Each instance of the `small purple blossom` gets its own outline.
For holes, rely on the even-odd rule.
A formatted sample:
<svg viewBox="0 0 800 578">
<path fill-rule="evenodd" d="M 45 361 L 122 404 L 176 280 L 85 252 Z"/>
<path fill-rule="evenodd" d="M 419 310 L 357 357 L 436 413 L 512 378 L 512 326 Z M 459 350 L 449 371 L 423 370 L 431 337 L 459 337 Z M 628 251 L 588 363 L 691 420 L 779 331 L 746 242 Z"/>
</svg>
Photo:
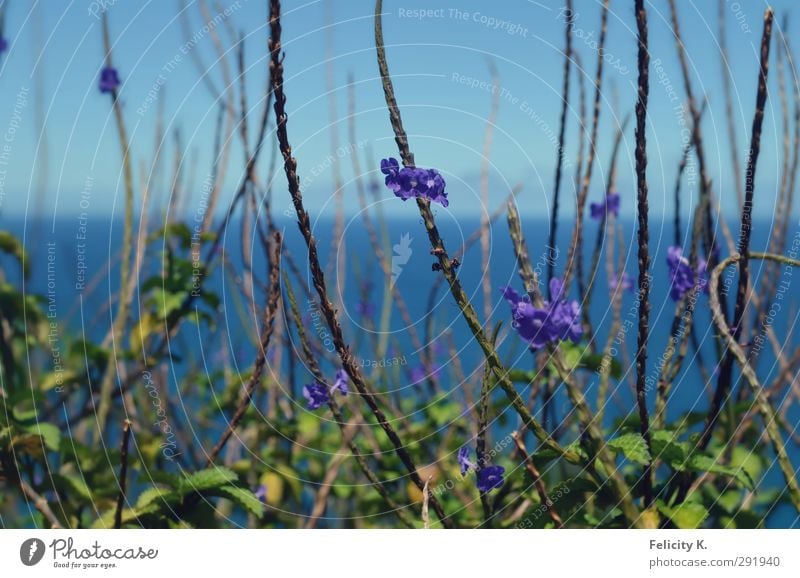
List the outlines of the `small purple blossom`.
<svg viewBox="0 0 800 578">
<path fill-rule="evenodd" d="M 618 193 L 612 192 L 608 192 L 605 197 L 604 202 L 600 203 L 590 203 L 590 210 L 591 218 L 598 220 L 602 220 L 608 215 L 619 216 L 620 201 L 620 197 Z"/>
<path fill-rule="evenodd" d="M 477 471 L 477 487 L 480 492 L 488 492 L 494 489 L 499 488 L 504 484 L 504 476 L 505 468 L 501 466 L 487 466 Z"/>
<path fill-rule="evenodd" d="M 324 385 L 318 382 L 314 382 L 303 387 L 303 394 L 308 403 L 307 406 L 309 410 L 316 410 L 329 402 L 333 394 L 338 391 L 342 395 L 346 395 L 349 393 L 348 384 L 348 375 L 342 368 L 336 372 L 334 383 L 328 388 Z"/>
<path fill-rule="evenodd" d="M 460 467 L 461 475 L 463 476 L 467 474 L 470 469 L 475 469 L 476 467 L 474 463 L 470 459 L 470 449 L 466 446 L 462 446 L 458 451 L 457 457 Z"/>
<path fill-rule="evenodd" d="M 392 157 L 381 161 L 381 171 L 385 176 L 385 184 L 395 195 L 405 201 L 411 198 L 425 198 L 433 202 L 437 202 L 447 207 L 449 203 L 445 190 L 446 182 L 436 169 L 426 169 L 418 167 L 400 167 L 398 161 Z"/>
<path fill-rule="evenodd" d="M 373 304 L 368 301 L 364 300 L 359 300 L 356 304 L 355 308 L 357 313 L 363 317 L 370 317 L 374 316 L 375 312 L 375 308 Z"/>
<path fill-rule="evenodd" d="M 260 484 L 256 489 L 254 493 L 255 497 L 261 501 L 262 503 L 266 503 L 267 497 L 267 486 L 264 484 Z"/>
<path fill-rule="evenodd" d="M 513 326 L 524 340 L 528 342 L 530 347 L 535 350 L 540 349 L 548 343 L 562 341 L 567 339 L 578 342 L 582 336 L 583 331 L 580 322 L 580 307 L 577 301 L 565 301 L 562 280 L 553 277 L 550 282 L 551 301 L 545 301 L 542 308 L 533 307 L 527 294 L 523 299 L 510 286 L 501 289 L 505 298 L 512 307 Z"/>
<path fill-rule="evenodd" d="M 668 248 L 667 257 L 667 262 L 670 274 L 670 295 L 673 300 L 677 301 L 684 297 L 689 290 L 696 284 L 705 292 L 708 292 L 707 266 L 707 262 L 701 259 L 698 263 L 696 270 L 692 270 L 689 260 L 683 255 L 681 246 L 672 246 Z"/>
<path fill-rule="evenodd" d="M 116 90 L 121 84 L 119 79 L 117 69 L 110 67 L 106 67 L 101 70 L 99 85 L 99 90 L 103 93 L 110 93 Z"/>
<path fill-rule="evenodd" d="M 308 409 L 315 410 L 328 403 L 330 399 L 330 394 L 327 388 L 323 385 L 314 381 L 313 383 L 305 385 L 303 388 L 303 394 L 308 402 Z"/>
<path fill-rule="evenodd" d="M 632 292 L 634 285 L 632 276 L 627 273 L 624 270 L 621 275 L 617 273 L 613 273 L 609 281 L 609 287 L 610 291 L 614 292 L 619 289 L 625 291 Z"/>
<path fill-rule="evenodd" d="M 0 36 L 0 54 L 1 54 L 7 50 L 8 45 L 7 41 L 4 37 Z"/>
<path fill-rule="evenodd" d="M 349 391 L 347 383 L 348 383 L 348 375 L 342 368 L 336 372 L 335 377 L 335 381 L 331 389 L 332 392 L 337 390 L 343 395 L 347 395 Z"/>
<path fill-rule="evenodd" d="M 438 364 L 430 364 L 430 372 L 427 371 L 424 365 L 420 364 L 410 369 L 410 377 L 411 385 L 416 385 L 424 381 L 430 377 L 438 374 L 441 368 Z"/>
</svg>

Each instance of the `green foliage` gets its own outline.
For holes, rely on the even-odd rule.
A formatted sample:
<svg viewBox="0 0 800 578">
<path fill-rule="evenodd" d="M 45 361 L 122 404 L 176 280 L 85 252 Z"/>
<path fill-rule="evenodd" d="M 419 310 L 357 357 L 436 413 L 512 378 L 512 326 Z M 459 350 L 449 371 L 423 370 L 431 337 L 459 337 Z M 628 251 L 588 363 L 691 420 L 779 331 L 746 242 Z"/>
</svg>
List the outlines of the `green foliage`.
<svg viewBox="0 0 800 578">
<path fill-rule="evenodd" d="M 632 433 L 628 433 L 619 436 L 609 441 L 608 446 L 612 449 L 623 454 L 630 461 L 643 465 L 650 463 L 651 457 L 646 443 L 644 439 L 640 434 Z"/>
<path fill-rule="evenodd" d="M 258 350 L 250 335 L 232 337 L 204 345 L 204 352 L 195 352 L 197 336 L 213 335 L 221 312 L 219 295 L 204 280 L 212 271 L 202 260 L 213 237 L 181 223 L 172 223 L 147 237 L 151 267 L 145 267 L 137 292 L 137 307 L 125 339 L 110 344 L 88 331 L 75 332 L 59 317 L 55 339 L 47 300 L 0 281 L 0 305 L 3 315 L 3 390 L 0 399 L 0 482 L 11 480 L 2 490 L 16 497 L 0 504 L 1 515 L 13 525 L 48 525 L 41 513 L 30 514 L 17 506 L 25 501 L 12 482 L 19 476 L 52 505 L 61 524 L 70 528 L 113 527 L 119 493 L 121 419 L 131 416 L 134 423 L 122 526 L 133 528 L 295 527 L 318 497 L 326 477 L 335 472 L 320 526 L 398 527 L 399 522 L 342 443 L 342 430 L 325 408 L 307 412 L 300 389 L 313 378 L 298 360 L 300 349 L 292 322 L 279 328 L 294 346 L 268 352 L 296 358 L 293 379 L 269 365 L 225 452 L 215 461 L 227 467 L 201 467 L 239 404 Z M 697 434 L 687 435 L 702 419 L 702 414 L 686 414 L 665 429 L 652 432 L 652 453 L 639 432 L 638 416 L 632 414 L 601 433 L 607 449 L 640 504 L 639 478 L 645 465 L 655 462 L 657 503 L 641 515 L 648 525 L 682 528 L 764 526 L 763 516 L 787 500 L 779 490 L 754 486 L 772 464 L 756 427 L 745 430 L 738 445 L 731 447 L 718 435 L 704 452 L 694 451 Z M 445 366 L 436 376 L 443 390 L 431 396 L 426 382 L 407 395 L 410 368 L 396 364 L 385 371 L 367 371 L 367 382 L 402 440 L 415 440 L 404 447 L 457 526 L 474 527 L 485 522 L 473 471 L 462 478 L 455 455 L 464 444 L 475 450 L 475 393 L 461 375 L 473 360 L 463 359 L 464 367 Z M 580 464 L 566 463 L 560 453 L 537 442 L 528 431 L 524 435 L 530 459 L 541 472 L 551 506 L 569 527 L 628 527 L 609 479 L 614 472 L 595 458 L 570 404 L 567 411 L 557 410 L 566 422 L 552 433 Z M 494 527 L 549 528 L 556 526 L 508 433 L 521 425 L 493 382 L 488 407 L 490 422 L 487 443 L 490 463 L 506 467 L 506 486 L 490 495 L 497 515 Z M 422 492 L 405 477 L 405 466 L 358 395 L 339 398 L 345 423 L 358 424 L 355 439 L 364 459 L 394 503 L 402 505 L 415 526 L 421 526 Z M 102 449 L 91 442 L 96 394 L 90 396 L 89 385 L 96 387 L 112 359 L 125 369 L 119 382 L 127 387 L 125 395 L 117 398 Z M 602 369 L 614 381 L 622 378 L 622 365 L 591 351 L 586 344 L 560 343 L 566 370 L 589 381 Z M 523 398 L 557 376 L 554 366 L 542 356 L 532 370 L 508 369 Z M 307 327 L 326 379 L 341 366 L 329 352 L 319 350 L 324 337 Z M 708 476 L 677 504 L 673 482 L 688 474 Z M 752 404 L 736 404 L 721 416 L 725 426 L 751 412 Z M 0 250 L 25 264 L 23 248 L 0 234 Z M 247 322 L 250 308 L 235 291 L 229 300 Z M 242 359 L 233 359 L 228 348 L 236 338 L 249 346 Z M 253 493 L 261 484 L 267 488 L 263 502 Z M 53 345 L 58 346 L 59 368 L 53 366 Z M 208 357 L 209 352 L 227 357 L 223 363 Z M 242 282 L 231 271 L 225 282 Z M 145 351 L 148 363 L 138 365 Z M 168 329 L 179 328 L 166 340 Z"/>
<path fill-rule="evenodd" d="M 658 500 L 657 505 L 658 510 L 674 524 L 678 529 L 695 529 L 700 528 L 703 522 L 709 514 L 708 510 L 701 504 L 693 502 L 684 502 L 674 507 L 670 507 L 660 500 Z"/>
</svg>

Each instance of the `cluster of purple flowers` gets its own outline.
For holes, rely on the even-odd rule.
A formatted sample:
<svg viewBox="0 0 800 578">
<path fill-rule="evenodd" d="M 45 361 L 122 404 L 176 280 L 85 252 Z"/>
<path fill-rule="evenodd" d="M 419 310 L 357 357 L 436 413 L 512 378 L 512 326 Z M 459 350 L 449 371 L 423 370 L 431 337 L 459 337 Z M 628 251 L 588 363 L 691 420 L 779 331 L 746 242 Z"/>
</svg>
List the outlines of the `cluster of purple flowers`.
<svg viewBox="0 0 800 578">
<path fill-rule="evenodd" d="M 347 384 L 348 378 L 347 373 L 343 370 L 338 370 L 335 375 L 335 380 L 330 389 L 323 384 L 316 382 L 305 385 L 303 389 L 303 394 L 307 401 L 309 410 L 316 410 L 329 402 L 332 394 L 337 391 L 343 395 L 347 395 L 349 390 Z"/>
<path fill-rule="evenodd" d="M 606 195 L 603 203 L 590 203 L 590 214 L 593 219 L 602 220 L 608 215 L 618 216 L 620 207 L 620 197 L 618 193 L 612 192 L 608 192 Z"/>
<path fill-rule="evenodd" d="M 695 270 L 693 270 L 689 261 L 682 253 L 682 248 L 678 246 L 672 246 L 668 248 L 667 257 L 667 262 L 670 273 L 670 295 L 673 300 L 677 301 L 684 297 L 696 284 L 705 292 L 708 293 L 707 262 L 701 258 Z"/>
<path fill-rule="evenodd" d="M 500 488 L 504 483 L 503 477 L 505 470 L 502 466 L 489 466 L 479 467 L 470 460 L 470 450 L 465 445 L 459 449 L 457 456 L 461 471 L 461 475 L 465 476 L 470 469 L 475 470 L 477 475 L 477 487 L 480 492 L 488 492 L 494 489 Z"/>
<path fill-rule="evenodd" d="M 552 301 L 544 301 L 542 309 L 533 306 L 528 296 L 520 297 L 515 290 L 510 287 L 500 288 L 504 296 L 512 307 L 513 325 L 523 339 L 528 342 L 530 347 L 535 350 L 540 349 L 548 343 L 555 343 L 568 339 L 577 343 L 582 336 L 583 332 L 580 320 L 580 307 L 577 301 L 566 301 L 563 294 L 563 284 L 561 280 L 554 277 L 549 284 Z"/>
<path fill-rule="evenodd" d="M 103 93 L 110 93 L 114 91 L 119 87 L 121 83 L 119 79 L 117 69 L 110 67 L 104 67 L 101 71 L 99 82 L 99 90 Z"/>
<path fill-rule="evenodd" d="M 381 160 L 381 171 L 385 176 L 385 184 L 395 195 L 405 201 L 411 198 L 425 198 L 431 201 L 439 203 L 446 207 L 449 203 L 445 190 L 446 182 L 436 169 L 425 169 L 417 167 L 406 167 L 400 168 L 398 161 L 394 158 Z"/>
</svg>

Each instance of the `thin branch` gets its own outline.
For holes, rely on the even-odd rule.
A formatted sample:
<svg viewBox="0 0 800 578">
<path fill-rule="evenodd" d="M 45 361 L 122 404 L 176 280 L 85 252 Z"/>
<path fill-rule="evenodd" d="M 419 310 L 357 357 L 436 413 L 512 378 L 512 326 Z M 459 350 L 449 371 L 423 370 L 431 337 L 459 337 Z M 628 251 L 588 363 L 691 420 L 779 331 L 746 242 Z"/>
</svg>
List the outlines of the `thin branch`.
<svg viewBox="0 0 800 578">
<path fill-rule="evenodd" d="M 742 333 L 742 322 L 747 301 L 747 290 L 749 283 L 749 252 L 752 223 L 752 212 L 754 192 L 755 174 L 759 153 L 764 113 L 767 96 L 767 84 L 773 17 L 772 9 L 766 9 L 760 52 L 760 61 L 755 111 L 752 128 L 752 133 L 745 177 L 745 198 L 742 210 L 738 252 L 744 257 L 739 262 L 739 275 L 732 328 L 734 341 L 738 342 Z M 697 444 L 699 448 L 704 449 L 708 446 L 732 380 L 734 356 L 732 351 L 728 348 L 722 361 L 712 404 L 702 432 Z"/>
<path fill-rule="evenodd" d="M 240 400 L 235 412 L 226 429 L 210 453 L 207 460 L 207 468 L 212 465 L 240 423 L 250 405 L 253 395 L 260 382 L 263 371 L 266 364 L 266 357 L 273 331 L 275 315 L 277 311 L 280 294 L 280 262 L 282 242 L 282 235 L 276 231 L 273 236 L 274 250 L 270 265 L 270 287 L 264 315 L 264 323 L 260 340 L 260 345 L 253 372 L 245 389 L 244 394 Z"/>
<path fill-rule="evenodd" d="M 122 524 L 122 513 L 126 497 L 129 443 L 131 435 L 131 421 L 126 419 L 123 423 L 123 432 L 120 450 L 120 460 L 119 489 L 114 520 L 114 529 L 120 529 Z"/>
<path fill-rule="evenodd" d="M 650 57 L 648 43 L 648 33 L 647 14 L 643 0 L 635 0 L 635 7 L 638 36 L 638 97 L 636 107 L 636 147 L 635 151 L 637 183 L 638 253 L 638 310 L 639 316 L 636 361 L 636 391 L 640 422 L 640 429 L 652 456 L 652 445 L 646 396 L 646 370 L 650 307 L 650 267 L 648 217 L 648 187 L 646 171 L 647 167 L 646 125 L 649 91 L 649 69 Z M 653 484 L 651 464 L 647 464 L 644 469 L 641 480 L 643 486 L 644 506 L 649 509 L 653 502 Z"/>
<path fill-rule="evenodd" d="M 270 42 L 272 81 L 275 102 L 274 106 L 277 126 L 276 130 L 291 198 L 296 212 L 298 226 L 308 249 L 308 257 L 313 283 L 320 300 L 320 308 L 328 326 L 338 355 L 346 372 L 357 390 L 369 407 L 373 415 L 393 446 L 396 453 L 407 470 L 412 481 L 422 491 L 424 484 L 407 449 L 377 403 L 374 394 L 369 391 L 365 383 L 364 378 L 345 341 L 342 329 L 336 312 L 328 297 L 326 281 L 319 260 L 316 240 L 311 230 L 311 224 L 309 216 L 305 209 L 297 171 L 297 161 L 293 156 L 287 133 L 287 116 L 285 108 L 286 98 L 283 85 L 283 58 L 281 41 L 280 0 L 270 0 Z M 447 516 L 438 500 L 431 495 L 431 505 L 445 527 L 452 527 L 452 522 Z"/>
</svg>

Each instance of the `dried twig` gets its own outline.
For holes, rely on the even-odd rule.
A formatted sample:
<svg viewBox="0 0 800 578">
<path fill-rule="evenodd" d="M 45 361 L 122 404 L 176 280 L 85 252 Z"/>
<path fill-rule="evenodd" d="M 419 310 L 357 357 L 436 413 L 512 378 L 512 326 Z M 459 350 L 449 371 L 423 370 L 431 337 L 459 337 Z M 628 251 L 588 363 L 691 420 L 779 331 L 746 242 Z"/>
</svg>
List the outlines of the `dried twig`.
<svg viewBox="0 0 800 578">
<path fill-rule="evenodd" d="M 747 300 L 747 291 L 749 283 L 749 252 L 752 223 L 752 211 L 756 168 L 759 154 L 764 112 L 767 96 L 767 82 L 773 18 L 772 9 L 767 9 L 764 18 L 764 26 L 761 43 L 757 95 L 750 147 L 745 176 L 745 199 L 742 209 L 740 234 L 738 251 L 744 257 L 739 262 L 739 276 L 732 327 L 734 341 L 738 342 L 742 333 L 742 322 Z M 732 380 L 734 357 L 732 351 L 728 348 L 721 363 L 717 384 L 709 413 L 697 445 L 700 449 L 704 449 L 708 446 Z"/>
<path fill-rule="evenodd" d="M 532 477 L 535 489 L 540 499 L 541 504 L 546 508 L 548 514 L 555 524 L 557 528 L 563 528 L 563 521 L 560 517 L 555 508 L 553 502 L 549 499 L 543 479 L 528 453 L 521 435 L 515 430 L 511 435 L 515 442 L 520 455 L 523 459 L 527 470 Z"/>
<path fill-rule="evenodd" d="M 783 474 L 791 501 L 796 509 L 800 512 L 800 488 L 795 472 L 779 430 L 777 417 L 769 402 L 767 395 L 759 381 L 753 368 L 748 361 L 747 356 L 735 337 L 735 332 L 727 323 L 717 295 L 720 275 L 725 268 L 745 258 L 739 254 L 734 254 L 724 260 L 712 271 L 710 279 L 710 303 L 713 319 L 726 341 L 729 353 L 741 366 L 742 374 L 748 382 L 753 394 L 767 434 L 777 458 L 778 464 Z M 748 258 L 763 259 L 800 268 L 800 261 L 779 255 L 764 253 L 748 253 Z"/>
<path fill-rule="evenodd" d="M 551 213 L 549 243 L 550 250 L 554 251 L 557 241 L 557 233 L 559 202 L 563 166 L 566 122 L 569 103 L 570 72 L 572 60 L 572 40 L 574 17 L 573 0 L 566 0 L 565 45 L 564 56 L 562 96 L 562 105 L 560 117 L 559 132 L 554 188 L 553 205 Z M 547 282 L 554 276 L 555 258 L 548 259 Z"/>
<path fill-rule="evenodd" d="M 646 369 L 650 306 L 650 268 L 648 217 L 648 186 L 646 172 L 647 167 L 646 124 L 649 90 L 649 55 L 647 15 L 643 0 L 635 0 L 635 7 L 638 36 L 638 97 L 636 107 L 636 153 L 638 238 L 638 293 L 639 311 L 636 363 L 637 378 L 636 389 L 641 431 L 652 456 L 652 449 L 646 395 Z M 649 508 L 653 501 L 653 485 L 651 463 L 645 466 L 641 480 L 643 487 L 645 507 Z"/>
<path fill-rule="evenodd" d="M 284 161 L 284 168 L 287 178 L 289 190 L 297 216 L 298 226 L 308 248 L 308 257 L 313 283 L 320 300 L 320 308 L 329 328 L 335 348 L 345 370 L 357 390 L 369 407 L 374 417 L 390 441 L 396 453 L 408 472 L 411 479 L 421 491 L 424 485 L 415 464 L 402 441 L 378 404 L 374 395 L 368 390 L 364 378 L 347 345 L 335 310 L 327 295 L 327 285 L 319 260 L 316 240 L 311 230 L 310 218 L 305 209 L 297 171 L 297 163 L 289 143 L 287 129 L 286 98 L 283 87 L 283 57 L 281 43 L 280 0 L 270 0 L 270 41 L 272 84 L 274 94 L 278 141 Z M 452 527 L 452 522 L 447 516 L 438 500 L 432 496 L 431 505 L 445 527 Z"/>
<path fill-rule="evenodd" d="M 116 507 L 114 521 L 114 529 L 121 529 L 123 508 L 126 498 L 127 475 L 128 465 L 128 457 L 129 445 L 131 434 L 131 422 L 126 419 L 123 423 L 123 433 L 120 450 L 120 459 L 119 490 Z"/>
<path fill-rule="evenodd" d="M 277 311 L 280 294 L 280 268 L 282 236 L 279 232 L 275 232 L 273 236 L 274 251 L 271 261 L 269 291 L 260 341 L 260 346 L 252 374 L 233 416 L 224 432 L 208 456 L 207 467 L 212 465 L 238 426 L 250 405 L 252 397 L 261 380 L 261 375 L 266 364 L 267 352 L 273 332 L 275 315 Z"/>
</svg>

